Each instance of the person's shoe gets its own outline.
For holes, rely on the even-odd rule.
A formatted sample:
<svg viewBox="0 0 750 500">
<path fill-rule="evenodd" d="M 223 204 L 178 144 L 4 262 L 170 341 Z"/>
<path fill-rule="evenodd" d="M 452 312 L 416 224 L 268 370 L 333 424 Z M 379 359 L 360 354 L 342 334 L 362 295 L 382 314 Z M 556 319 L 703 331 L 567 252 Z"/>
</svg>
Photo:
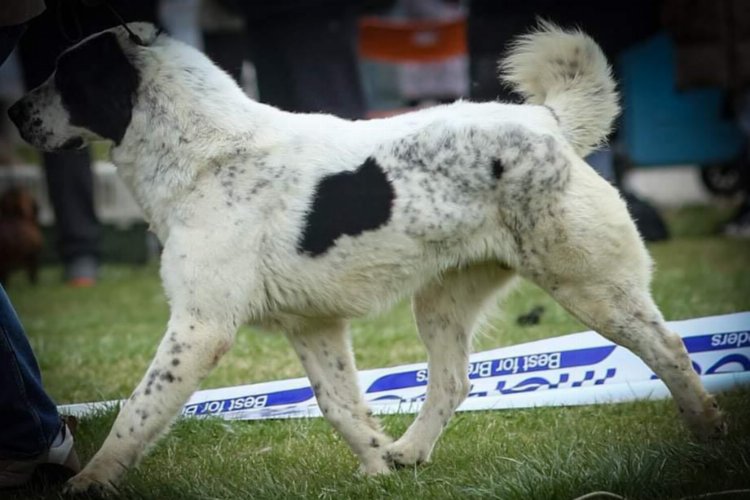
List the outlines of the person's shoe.
<svg viewBox="0 0 750 500">
<path fill-rule="evenodd" d="M 723 233 L 727 236 L 738 238 L 750 238 L 750 201 L 746 201 L 742 205 L 739 210 L 731 220 L 724 226 Z"/>
<path fill-rule="evenodd" d="M 74 259 L 67 263 L 65 267 L 65 273 L 64 278 L 66 283 L 70 286 L 79 288 L 95 286 L 98 273 L 98 262 L 96 258 L 91 256 L 82 256 Z"/>
<path fill-rule="evenodd" d="M 58 435 L 49 449 L 34 459 L 28 460 L 0 459 L 0 489 L 14 488 L 22 486 L 30 481 L 35 473 L 43 474 L 48 482 L 63 482 L 80 471 L 81 467 L 74 445 L 73 433 L 67 423 L 64 423 Z"/>
</svg>

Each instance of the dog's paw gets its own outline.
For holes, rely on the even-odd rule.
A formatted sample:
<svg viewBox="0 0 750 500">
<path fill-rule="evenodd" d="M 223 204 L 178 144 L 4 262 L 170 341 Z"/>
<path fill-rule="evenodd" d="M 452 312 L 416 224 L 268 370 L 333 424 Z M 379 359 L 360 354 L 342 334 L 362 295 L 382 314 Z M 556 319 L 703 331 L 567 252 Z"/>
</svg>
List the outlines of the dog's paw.
<svg viewBox="0 0 750 500">
<path fill-rule="evenodd" d="M 711 435 L 711 439 L 720 439 L 724 438 L 728 435 L 729 431 L 729 427 L 727 422 L 723 415 L 722 415 L 719 421 L 714 423 L 713 427 L 713 431 Z"/>
<path fill-rule="evenodd" d="M 681 411 L 686 422 L 696 439 L 703 441 L 710 441 L 723 438 L 728 434 L 728 424 L 715 399 L 711 396 L 704 401 L 702 411 L 698 411 L 692 414 Z"/>
<path fill-rule="evenodd" d="M 68 480 L 63 487 L 63 494 L 67 496 L 84 496 L 90 498 L 103 498 L 117 495 L 118 491 L 112 483 L 108 481 L 98 479 L 94 473 L 83 471 L 80 473 Z"/>
<path fill-rule="evenodd" d="M 359 467 L 359 472 L 361 475 L 370 477 L 386 475 L 391 472 L 391 468 L 388 462 L 382 457 L 378 460 L 370 460 L 366 463 L 361 463 Z"/>
<path fill-rule="evenodd" d="M 713 403 L 714 406 L 704 412 L 703 418 L 699 426 L 694 427 L 693 431 L 697 438 L 704 441 L 708 441 L 721 439 L 727 436 L 728 432 L 728 424 L 724 414 L 718 409 L 718 405 Z"/>
<path fill-rule="evenodd" d="M 63 488 L 63 493 L 65 496 L 91 498 L 106 498 L 118 495 L 117 489 L 110 483 L 103 483 L 91 478 L 78 475 L 66 482 Z"/>
<path fill-rule="evenodd" d="M 393 442 L 389 436 L 381 434 L 379 437 L 373 437 L 366 448 L 358 454 L 360 461 L 359 471 L 361 475 L 370 476 L 374 476 L 388 474 L 391 468 L 389 463 L 385 458 L 383 450 Z"/>
<path fill-rule="evenodd" d="M 425 447 L 421 447 L 410 442 L 400 439 L 385 448 L 385 453 L 383 457 L 386 461 L 396 467 L 401 466 L 409 466 L 418 465 L 429 461 L 432 450 Z"/>
</svg>

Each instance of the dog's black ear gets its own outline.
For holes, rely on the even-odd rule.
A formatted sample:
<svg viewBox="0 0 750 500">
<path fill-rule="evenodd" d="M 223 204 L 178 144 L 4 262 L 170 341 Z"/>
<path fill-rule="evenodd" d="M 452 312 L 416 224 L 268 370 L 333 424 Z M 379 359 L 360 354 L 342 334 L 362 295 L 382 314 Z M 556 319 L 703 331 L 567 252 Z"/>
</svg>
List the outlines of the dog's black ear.
<svg viewBox="0 0 750 500">
<path fill-rule="evenodd" d="M 139 72 L 125 54 L 113 33 L 103 33 L 62 54 L 57 61 L 55 84 L 61 96 L 63 105 L 70 114 L 70 124 L 88 129 L 102 137 L 113 140 L 116 144 L 120 143 L 130 122 L 135 96 L 140 80 Z"/>
</svg>

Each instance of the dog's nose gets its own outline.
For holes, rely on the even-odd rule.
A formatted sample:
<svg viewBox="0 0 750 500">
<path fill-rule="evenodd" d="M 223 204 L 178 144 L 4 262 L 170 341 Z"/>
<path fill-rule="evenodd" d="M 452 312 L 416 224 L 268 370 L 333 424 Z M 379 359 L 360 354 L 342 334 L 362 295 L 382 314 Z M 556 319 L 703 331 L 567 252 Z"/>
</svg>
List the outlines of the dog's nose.
<svg viewBox="0 0 750 500">
<path fill-rule="evenodd" d="M 20 128 L 21 126 L 26 120 L 28 113 L 26 104 L 21 101 L 18 101 L 8 109 L 8 115 L 10 119 L 16 127 Z"/>
</svg>

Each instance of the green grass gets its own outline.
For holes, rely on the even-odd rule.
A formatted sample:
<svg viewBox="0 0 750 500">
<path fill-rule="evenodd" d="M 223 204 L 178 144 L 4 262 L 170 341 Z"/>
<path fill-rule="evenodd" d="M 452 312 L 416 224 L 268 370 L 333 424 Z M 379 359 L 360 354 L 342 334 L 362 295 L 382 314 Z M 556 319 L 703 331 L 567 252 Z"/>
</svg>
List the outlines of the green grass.
<svg viewBox="0 0 750 500">
<path fill-rule="evenodd" d="M 454 418 L 436 448 L 432 463 L 373 480 L 356 476 L 356 460 L 323 419 L 257 422 L 179 421 L 170 434 L 158 444 L 140 467 L 127 475 L 122 495 L 131 498 L 515 498 L 522 499 L 573 498 L 594 490 L 607 490 L 631 498 L 678 498 L 697 493 L 750 487 L 750 389 L 719 396 L 732 426 L 730 437 L 720 443 L 696 444 L 686 435 L 669 401 L 569 408 L 549 408 L 461 414 Z M 59 284 L 59 268 L 45 269 L 40 287 L 30 287 L 17 275 L 9 290 L 38 356 L 48 391 L 61 403 L 126 397 L 141 377 L 163 332 L 168 313 L 155 267 L 106 266 L 96 289 L 72 290 Z M 669 215 L 675 239 L 649 247 L 657 263 L 653 293 L 668 320 L 750 310 L 750 243 L 711 236 L 709 229 L 724 215 L 714 210 L 690 208 Z M 536 287 L 524 282 L 477 338 L 475 349 L 480 350 L 586 330 Z M 282 335 L 262 334 L 243 327 L 232 350 L 202 386 L 208 388 L 304 375 L 298 361 Z M 352 330 L 359 368 L 372 368 L 425 360 L 425 355 L 411 321 L 408 305 L 403 303 L 383 317 L 354 322 Z M 88 460 L 103 440 L 115 415 L 110 412 L 82 421 L 77 438 L 79 453 Z M 516 317 L 539 305 L 546 309 L 538 326 L 518 327 Z M 35 487 L 17 492 L 12 498 L 57 498 L 58 489 Z M 383 419 L 387 430 L 396 436 L 407 428 L 412 416 L 391 416 Z"/>
</svg>

